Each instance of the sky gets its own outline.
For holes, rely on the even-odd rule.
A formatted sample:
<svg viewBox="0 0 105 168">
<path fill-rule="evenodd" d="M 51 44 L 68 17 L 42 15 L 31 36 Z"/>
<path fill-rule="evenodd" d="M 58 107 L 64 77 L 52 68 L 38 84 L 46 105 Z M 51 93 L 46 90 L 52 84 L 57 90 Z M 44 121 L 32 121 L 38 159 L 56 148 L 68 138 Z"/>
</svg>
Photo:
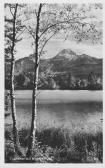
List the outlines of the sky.
<svg viewBox="0 0 105 168">
<path fill-rule="evenodd" d="M 43 59 L 45 59 L 53 57 L 57 55 L 61 50 L 66 49 L 70 49 L 75 52 L 77 52 L 75 53 L 79 55 L 81 54 L 85 54 L 98 58 L 102 58 L 103 56 L 103 52 L 102 47 L 104 47 L 100 44 L 94 44 L 94 45 L 91 43 L 83 43 L 85 42 L 78 43 L 72 39 L 69 38 L 68 40 L 63 40 L 65 39 L 61 36 L 62 37 L 56 38 L 56 37 L 51 39 L 48 44 L 47 46 L 46 44 L 45 50 L 47 51 L 44 56 L 43 54 Z M 26 36 L 22 41 L 18 43 L 16 47 L 17 51 L 16 55 L 16 59 L 22 58 L 24 57 L 28 57 L 29 55 L 34 53 L 34 51 L 31 45 L 32 41 L 31 39 L 30 39 Z M 102 10 L 92 10 L 92 14 L 96 14 L 97 17 L 99 22 L 102 20 Z M 102 25 L 98 24 L 100 25 L 98 26 L 102 28 Z M 9 16 L 9 12 L 7 11 L 6 12 Z"/>
<path fill-rule="evenodd" d="M 98 58 L 102 58 L 103 54 L 102 51 L 103 53 L 102 47 L 104 47 L 100 44 L 96 44 L 94 45 L 90 44 L 78 43 L 75 41 L 68 40 L 64 41 L 63 39 L 52 39 L 52 41 L 51 39 L 45 49 L 47 51 L 44 56 L 43 54 L 43 60 L 45 57 L 45 59 L 53 57 L 57 55 L 61 50 L 66 49 L 70 49 L 77 53 L 76 54 L 80 55 L 81 54 L 85 54 Z M 26 39 L 24 40 L 20 43 L 17 46 L 17 50 L 16 59 L 20 59 L 19 58 L 30 56 L 28 55 L 33 54 L 33 50 L 31 46 L 31 41 L 30 39 Z"/>
<path fill-rule="evenodd" d="M 57 38 L 55 37 L 49 41 L 47 47 L 46 45 L 45 49 L 47 52 L 43 55 L 43 59 L 46 58 L 46 59 L 49 58 L 56 56 L 61 50 L 65 49 L 69 49 L 73 50 L 77 54 L 85 54 L 98 58 L 102 58 L 103 56 L 103 48 L 102 44 L 94 44 L 85 42 L 78 43 L 72 39 L 69 38 L 69 39 L 65 41 L 63 36 L 61 34 L 61 37 Z M 26 37 L 26 38 L 19 43 L 17 45 L 17 50 L 16 59 L 28 56 L 34 52 L 31 45 L 31 40 Z M 101 26 L 100 21 L 102 21 L 102 10 L 98 9 L 93 9 L 91 14 L 94 14 L 96 16 L 97 20 L 98 25 L 99 30 L 101 28 L 102 30 L 102 24 Z"/>
</svg>

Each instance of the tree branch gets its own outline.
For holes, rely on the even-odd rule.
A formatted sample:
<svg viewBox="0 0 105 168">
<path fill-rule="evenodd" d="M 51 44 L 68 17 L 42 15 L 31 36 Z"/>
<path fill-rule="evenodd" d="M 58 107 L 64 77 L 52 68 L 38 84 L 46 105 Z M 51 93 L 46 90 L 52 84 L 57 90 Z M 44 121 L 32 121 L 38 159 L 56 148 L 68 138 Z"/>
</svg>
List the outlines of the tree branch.
<svg viewBox="0 0 105 168">
<path fill-rule="evenodd" d="M 42 35 L 49 29 L 60 24 L 67 23 L 68 23 L 73 20 L 78 19 L 86 19 L 88 17 L 81 17 L 83 18 L 77 17 L 75 18 L 74 18 L 64 21 L 58 22 L 49 26 L 43 31 L 39 37 L 40 39 Z"/>
<path fill-rule="evenodd" d="M 11 8 L 11 4 L 10 7 L 10 12 L 14 18 L 14 13 L 13 15 Z"/>
<path fill-rule="evenodd" d="M 29 30 L 26 25 L 25 27 L 26 29 L 33 38 L 35 41 L 35 33 L 33 36 L 33 32 L 31 32 L 32 30 L 33 29 Z"/>
<path fill-rule="evenodd" d="M 39 56 L 40 57 L 42 53 L 44 48 L 47 43 L 57 32 L 58 31 L 55 32 L 47 39 L 43 45 L 41 50 Z"/>
<path fill-rule="evenodd" d="M 24 28 L 23 31 L 19 32 L 21 33 L 17 35 L 16 40 L 18 39 L 21 34 L 26 30 Z"/>
</svg>

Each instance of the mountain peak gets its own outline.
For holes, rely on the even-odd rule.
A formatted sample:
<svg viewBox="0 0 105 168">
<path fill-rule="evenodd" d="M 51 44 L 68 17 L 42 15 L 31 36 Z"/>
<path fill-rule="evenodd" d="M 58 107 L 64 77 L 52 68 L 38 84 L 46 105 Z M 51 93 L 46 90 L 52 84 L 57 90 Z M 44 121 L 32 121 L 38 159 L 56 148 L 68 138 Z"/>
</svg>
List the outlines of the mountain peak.
<svg viewBox="0 0 105 168">
<path fill-rule="evenodd" d="M 64 49 L 60 51 L 62 52 L 60 53 L 64 53 L 75 54 L 73 55 L 77 54 L 70 49 Z"/>
<path fill-rule="evenodd" d="M 74 52 L 70 49 L 64 49 L 60 51 L 60 52 L 53 58 L 58 60 L 59 58 L 59 60 L 65 58 L 69 60 L 69 61 L 74 60 L 76 60 L 78 57 L 75 52 Z"/>
</svg>

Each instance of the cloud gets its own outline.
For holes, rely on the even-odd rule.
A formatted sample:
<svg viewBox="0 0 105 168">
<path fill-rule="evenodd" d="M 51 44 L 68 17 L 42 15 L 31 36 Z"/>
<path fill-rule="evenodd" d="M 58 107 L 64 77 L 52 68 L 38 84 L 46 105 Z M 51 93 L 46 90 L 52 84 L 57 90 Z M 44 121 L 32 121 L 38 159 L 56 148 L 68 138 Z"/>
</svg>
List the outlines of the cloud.
<svg viewBox="0 0 105 168">
<path fill-rule="evenodd" d="M 88 44 L 78 43 L 74 41 L 65 40 L 67 41 L 65 41 L 60 39 L 58 40 L 56 39 L 55 41 L 54 39 L 50 41 L 49 45 L 46 46 L 46 50 L 48 51 L 44 57 L 47 58 L 49 58 L 54 56 L 63 49 L 67 49 L 68 48 L 76 52 L 76 54 L 86 54 L 94 57 L 101 58 L 102 58 L 102 45 L 96 44 L 98 45 L 93 45 L 89 44 L 91 45 Z"/>
<path fill-rule="evenodd" d="M 102 58 L 103 54 L 102 56 L 102 45 L 96 44 L 98 45 L 94 45 L 88 44 L 78 43 L 74 41 L 67 40 L 65 41 L 61 39 L 52 39 L 45 48 L 46 52 L 47 51 L 43 57 L 44 58 L 49 58 L 53 57 L 58 54 L 61 50 L 65 49 L 69 49 L 68 48 L 72 50 L 78 54 L 78 55 L 82 54 L 86 54 L 94 57 L 101 58 Z M 29 39 L 28 40 L 24 40 L 18 44 L 17 49 L 16 59 L 17 59 L 28 56 L 34 52 L 33 48 L 31 47 L 31 43 Z"/>
</svg>

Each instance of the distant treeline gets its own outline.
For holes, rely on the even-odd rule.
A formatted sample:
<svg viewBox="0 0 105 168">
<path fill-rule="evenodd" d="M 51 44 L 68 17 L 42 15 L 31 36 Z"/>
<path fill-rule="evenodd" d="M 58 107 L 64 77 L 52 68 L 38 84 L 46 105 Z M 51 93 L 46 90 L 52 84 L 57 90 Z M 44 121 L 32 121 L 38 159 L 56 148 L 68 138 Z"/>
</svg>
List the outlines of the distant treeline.
<svg viewBox="0 0 105 168">
<path fill-rule="evenodd" d="M 97 77 L 94 72 L 92 72 L 88 74 L 87 78 L 83 79 L 74 77 L 71 73 L 62 74 L 62 73 L 49 74 L 45 75 L 40 74 L 39 77 L 38 85 L 38 89 L 48 89 L 53 90 L 53 89 L 70 90 L 102 90 L 103 86 L 102 85 L 102 81 L 101 77 Z M 33 87 L 33 73 L 31 72 L 27 72 L 29 73 L 21 73 L 15 76 L 15 80 L 14 81 L 15 85 L 15 89 L 32 89 Z M 10 83 L 9 74 L 5 79 L 5 87 L 6 89 L 10 89 Z"/>
</svg>

